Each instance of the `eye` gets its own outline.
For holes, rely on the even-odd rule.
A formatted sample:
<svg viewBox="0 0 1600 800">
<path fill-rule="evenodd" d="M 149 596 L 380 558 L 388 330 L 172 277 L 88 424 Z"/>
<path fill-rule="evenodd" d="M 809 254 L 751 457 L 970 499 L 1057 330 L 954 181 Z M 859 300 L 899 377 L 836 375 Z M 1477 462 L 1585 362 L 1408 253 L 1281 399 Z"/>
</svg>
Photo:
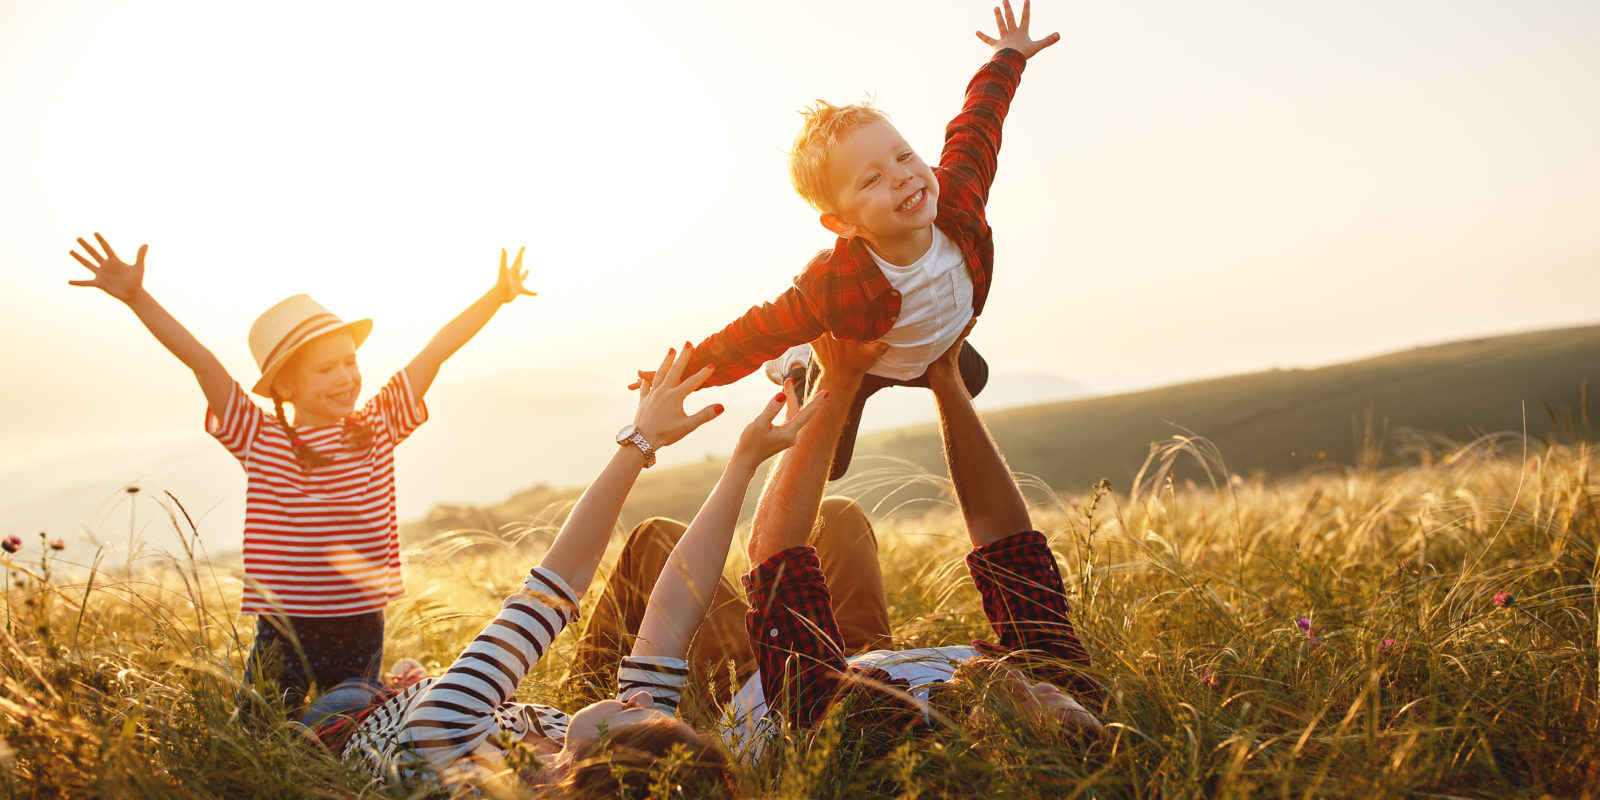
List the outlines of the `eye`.
<svg viewBox="0 0 1600 800">
<path fill-rule="evenodd" d="M 873 174 L 866 179 L 863 183 L 863 188 L 871 186 L 877 182 L 879 178 L 879 175 Z"/>
<path fill-rule="evenodd" d="M 899 162 L 903 163 L 910 160 L 914 154 L 913 152 L 908 150 L 901 153 L 897 158 Z"/>
</svg>

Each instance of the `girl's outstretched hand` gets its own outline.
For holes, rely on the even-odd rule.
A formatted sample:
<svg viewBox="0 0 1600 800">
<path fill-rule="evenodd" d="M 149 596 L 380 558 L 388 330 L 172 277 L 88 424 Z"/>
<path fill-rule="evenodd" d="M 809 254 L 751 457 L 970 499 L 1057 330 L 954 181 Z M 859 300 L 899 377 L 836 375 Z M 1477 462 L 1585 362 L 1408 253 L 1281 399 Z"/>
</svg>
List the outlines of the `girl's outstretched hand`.
<svg viewBox="0 0 1600 800">
<path fill-rule="evenodd" d="M 795 442 L 801 429 L 811 420 L 830 393 L 826 391 L 817 392 L 802 408 L 796 395 L 793 380 L 786 380 L 782 390 L 764 406 L 755 419 L 742 431 L 734 452 L 734 458 L 748 457 L 752 466 L 758 465 L 774 455 L 792 446 Z M 772 424 L 780 409 L 785 411 L 785 422 L 779 425 Z"/>
<path fill-rule="evenodd" d="M 656 380 L 640 379 L 639 386 L 640 399 L 634 422 L 640 432 L 653 447 L 658 449 L 674 443 L 721 413 L 724 408 L 719 404 L 708 406 L 691 415 L 683 411 L 683 403 L 687 395 L 700 387 L 711 375 L 713 368 L 708 365 L 686 379 L 682 374 L 690 361 L 693 346 L 686 342 L 681 353 L 670 349 L 654 376 Z"/>
<path fill-rule="evenodd" d="M 520 248 L 513 264 L 508 269 L 507 262 L 507 251 L 502 249 L 496 288 L 502 303 L 510 303 L 519 296 L 537 296 L 536 292 L 526 290 L 523 284 L 529 272 L 522 266 L 525 248 Z"/>
<path fill-rule="evenodd" d="M 130 265 L 122 261 L 102 235 L 97 232 L 94 235 L 104 253 L 99 252 L 83 238 L 77 239 L 78 245 L 88 254 L 87 258 L 76 250 L 70 251 L 71 255 L 94 275 L 93 279 L 68 281 L 70 285 L 96 287 L 125 303 L 130 302 L 141 290 L 148 245 L 140 245 L 134 264 Z"/>
</svg>

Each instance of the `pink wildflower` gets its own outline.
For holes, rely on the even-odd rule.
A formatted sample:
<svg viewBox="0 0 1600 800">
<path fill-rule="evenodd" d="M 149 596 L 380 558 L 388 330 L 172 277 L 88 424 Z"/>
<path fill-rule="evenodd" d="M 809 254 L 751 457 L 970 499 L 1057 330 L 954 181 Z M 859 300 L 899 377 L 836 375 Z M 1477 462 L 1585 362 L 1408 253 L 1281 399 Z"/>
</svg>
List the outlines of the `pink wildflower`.
<svg viewBox="0 0 1600 800">
<path fill-rule="evenodd" d="M 49 548 L 56 551 L 64 550 L 66 546 L 65 539 L 58 537 L 50 540 L 48 543 Z"/>
<path fill-rule="evenodd" d="M 1220 688 L 1220 682 L 1217 678 L 1213 669 L 1207 668 L 1200 677 L 1200 681 L 1206 688 L 1214 690 Z"/>
<path fill-rule="evenodd" d="M 1325 626 L 1313 627 L 1314 623 L 1312 619 L 1307 617 L 1303 617 L 1296 620 L 1296 624 L 1301 630 L 1309 642 L 1311 647 L 1319 647 L 1321 643 L 1318 635 L 1325 630 Z"/>
<path fill-rule="evenodd" d="M 1396 641 L 1394 638 L 1385 638 L 1378 648 L 1377 652 L 1381 655 L 1389 654 L 1391 651 L 1395 649 Z"/>
<path fill-rule="evenodd" d="M 1507 590 L 1500 590 L 1493 595 L 1492 602 L 1496 608 L 1503 608 L 1511 606 L 1515 600 Z"/>
<path fill-rule="evenodd" d="M 17 553 L 21 548 L 23 543 L 21 538 L 16 535 L 10 535 L 0 541 L 0 549 L 4 549 L 6 553 Z"/>
</svg>

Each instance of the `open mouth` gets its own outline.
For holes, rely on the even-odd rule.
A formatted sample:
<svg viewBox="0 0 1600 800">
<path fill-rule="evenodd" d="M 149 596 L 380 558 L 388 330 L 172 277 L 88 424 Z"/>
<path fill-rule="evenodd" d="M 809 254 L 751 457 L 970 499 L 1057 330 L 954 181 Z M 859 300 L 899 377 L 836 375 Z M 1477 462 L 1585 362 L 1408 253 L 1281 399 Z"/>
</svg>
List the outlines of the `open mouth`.
<svg viewBox="0 0 1600 800">
<path fill-rule="evenodd" d="M 921 204 L 926 195 L 926 189 L 919 189 L 909 197 L 901 204 L 897 208 L 898 211 L 903 212 L 909 211 Z"/>
</svg>

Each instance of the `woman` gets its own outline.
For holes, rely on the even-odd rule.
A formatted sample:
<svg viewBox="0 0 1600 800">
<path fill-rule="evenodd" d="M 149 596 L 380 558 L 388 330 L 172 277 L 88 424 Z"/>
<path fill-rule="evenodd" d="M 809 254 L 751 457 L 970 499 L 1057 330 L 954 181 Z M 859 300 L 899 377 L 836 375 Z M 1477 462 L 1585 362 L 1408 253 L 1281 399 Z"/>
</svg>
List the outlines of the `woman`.
<svg viewBox="0 0 1600 800">
<path fill-rule="evenodd" d="M 746 489 L 760 464 L 792 443 L 819 403 L 801 409 L 791 393 L 776 396 L 744 430 L 720 480 L 674 550 L 651 595 L 634 645 L 620 666 L 621 688 L 614 699 L 596 701 L 571 714 L 549 706 L 513 702 L 515 689 L 563 628 L 578 618 L 577 601 L 590 586 L 629 489 L 659 448 L 670 445 L 722 412 L 716 405 L 689 416 L 682 409 L 684 397 L 708 379 L 709 368 L 686 378 L 682 374 L 692 355 L 688 347 L 680 355 L 669 351 L 658 372 L 658 386 L 644 383 L 634 423 L 617 436 L 618 451 L 580 498 L 540 565 L 530 571 L 522 591 L 507 599 L 500 613 L 441 676 L 421 681 L 377 703 L 354 720 L 321 726 L 322 739 L 347 757 L 359 758 L 375 777 L 396 782 L 436 776 L 444 782 L 559 784 L 578 796 L 608 796 L 626 785 L 645 786 L 657 775 L 658 757 L 677 747 L 688 753 L 663 761 L 677 771 L 673 778 L 712 794 L 732 795 L 734 783 L 727 760 L 715 744 L 676 719 L 689 643 L 705 614 L 720 574 Z M 789 413 L 784 425 L 771 424 L 786 401 Z"/>
</svg>

